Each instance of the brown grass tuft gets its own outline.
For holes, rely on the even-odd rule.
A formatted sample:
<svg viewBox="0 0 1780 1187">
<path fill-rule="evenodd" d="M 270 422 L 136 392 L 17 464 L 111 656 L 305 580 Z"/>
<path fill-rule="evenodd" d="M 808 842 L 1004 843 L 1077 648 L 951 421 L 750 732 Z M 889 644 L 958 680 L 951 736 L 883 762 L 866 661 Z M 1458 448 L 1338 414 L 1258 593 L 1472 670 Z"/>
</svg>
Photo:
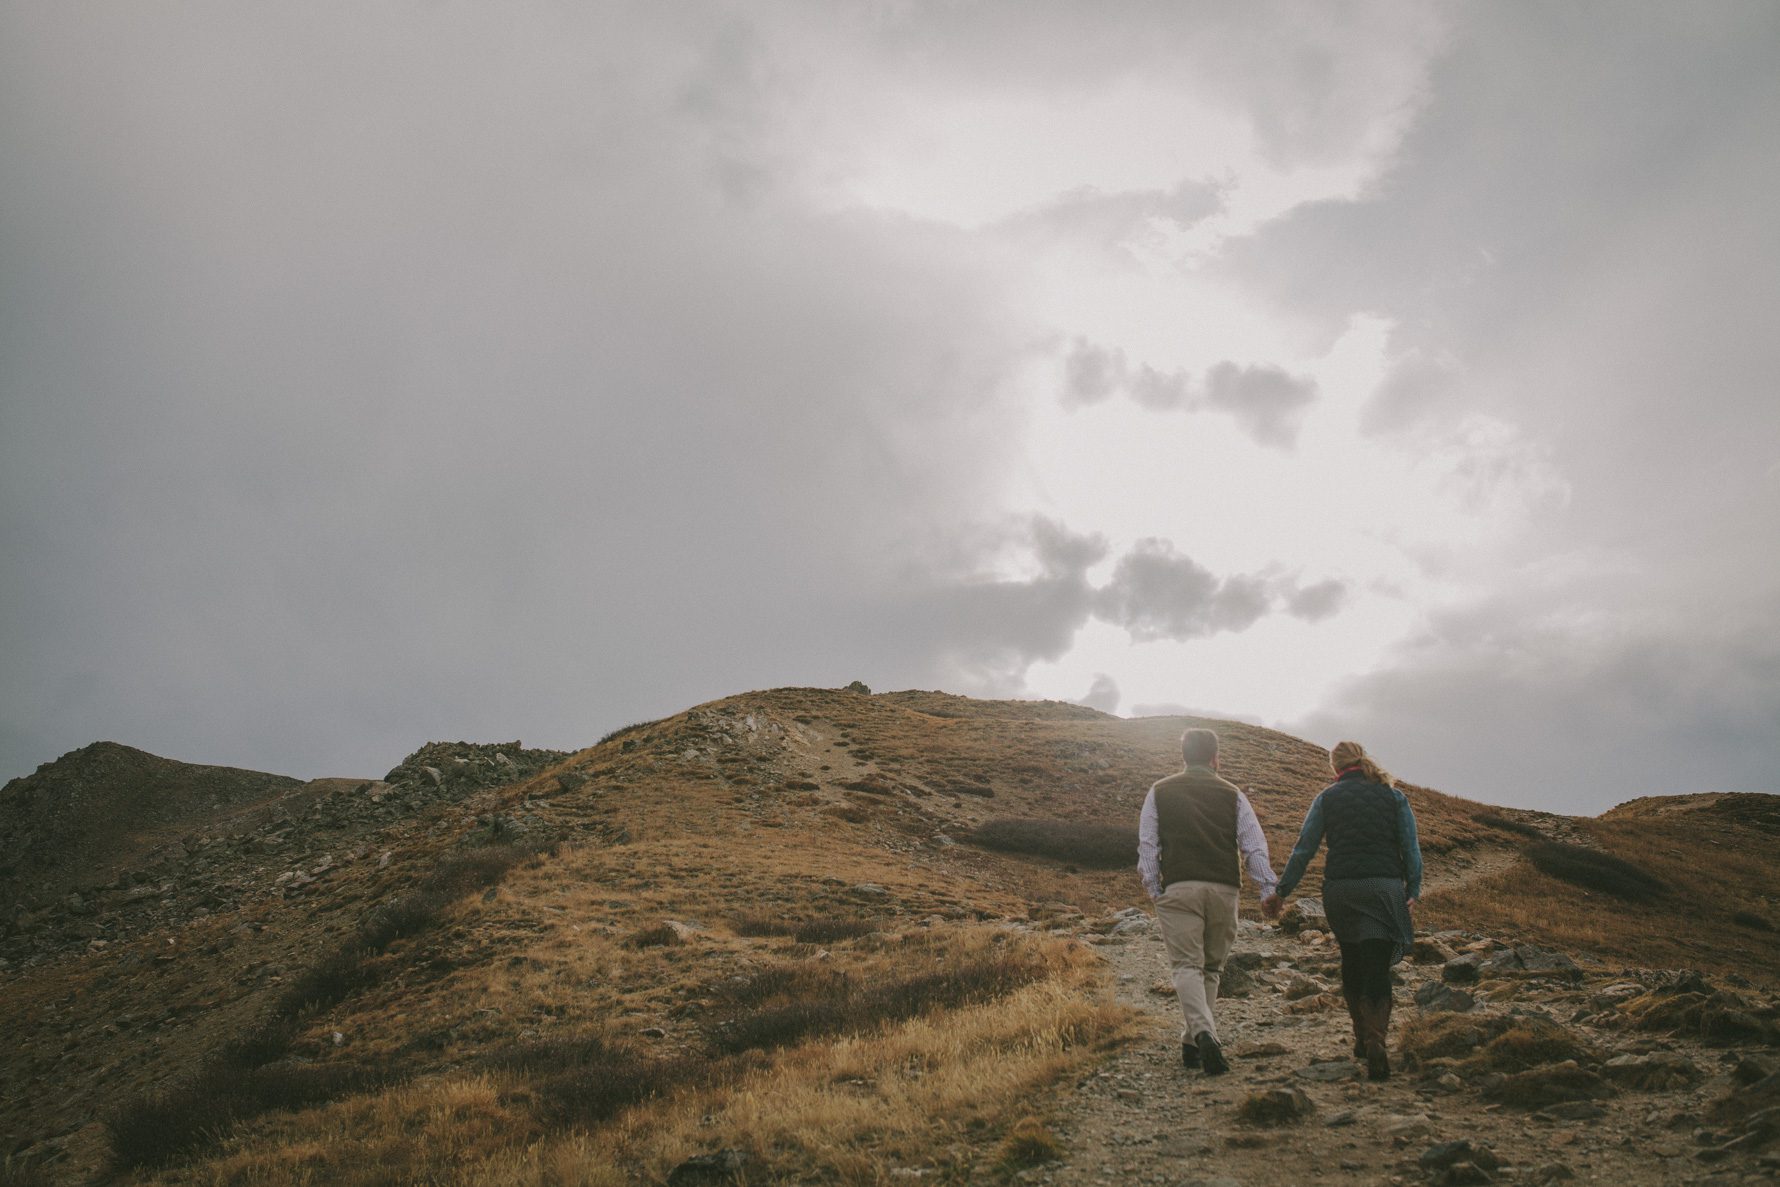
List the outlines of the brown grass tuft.
<svg viewBox="0 0 1780 1187">
<path fill-rule="evenodd" d="M 1063 1145 L 1038 1117 L 1026 1116 L 1017 1121 L 1007 1132 L 999 1148 L 995 1161 L 995 1169 L 1006 1176 L 1022 1170 L 1060 1159 L 1064 1153 Z"/>
</svg>

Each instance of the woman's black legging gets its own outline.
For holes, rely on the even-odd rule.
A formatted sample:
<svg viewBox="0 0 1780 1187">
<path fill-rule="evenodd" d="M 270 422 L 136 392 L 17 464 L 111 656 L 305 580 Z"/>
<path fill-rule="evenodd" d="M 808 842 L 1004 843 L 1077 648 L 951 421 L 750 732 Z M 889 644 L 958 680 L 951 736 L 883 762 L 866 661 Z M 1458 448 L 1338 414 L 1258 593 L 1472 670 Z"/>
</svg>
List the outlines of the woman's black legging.
<svg viewBox="0 0 1780 1187">
<path fill-rule="evenodd" d="M 1395 954 L 1395 943 L 1388 939 L 1372 939 L 1357 942 L 1340 944 L 1342 985 L 1344 993 L 1351 1002 L 1368 1002 L 1391 998 L 1390 968 Z"/>
</svg>

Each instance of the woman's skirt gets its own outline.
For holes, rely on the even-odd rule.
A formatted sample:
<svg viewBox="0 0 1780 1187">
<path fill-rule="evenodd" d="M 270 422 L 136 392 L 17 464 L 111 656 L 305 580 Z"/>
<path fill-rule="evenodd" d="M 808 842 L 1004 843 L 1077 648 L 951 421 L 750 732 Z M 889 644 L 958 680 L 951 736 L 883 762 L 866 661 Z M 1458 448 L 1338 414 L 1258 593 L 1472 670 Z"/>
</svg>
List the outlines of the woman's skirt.
<svg viewBox="0 0 1780 1187">
<path fill-rule="evenodd" d="M 1408 953 L 1413 941 L 1413 931 L 1405 897 L 1405 882 L 1401 879 L 1386 877 L 1325 880 L 1322 890 L 1323 906 L 1332 931 L 1340 944 L 1351 944 L 1369 940 L 1389 940 L 1395 945 L 1391 963 L 1396 964 Z"/>
</svg>

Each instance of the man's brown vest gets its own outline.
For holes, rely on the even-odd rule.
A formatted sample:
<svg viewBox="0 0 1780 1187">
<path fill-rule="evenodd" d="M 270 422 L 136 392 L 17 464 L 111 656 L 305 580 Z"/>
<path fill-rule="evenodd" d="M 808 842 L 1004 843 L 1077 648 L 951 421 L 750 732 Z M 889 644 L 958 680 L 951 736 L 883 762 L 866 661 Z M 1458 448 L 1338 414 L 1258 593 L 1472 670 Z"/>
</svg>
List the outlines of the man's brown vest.
<svg viewBox="0 0 1780 1187">
<path fill-rule="evenodd" d="M 1194 766 L 1158 782 L 1154 788 L 1160 845 L 1160 871 L 1163 887 L 1178 881 L 1202 881 L 1240 885 L 1237 825 L 1238 788 L 1207 766 Z"/>
</svg>

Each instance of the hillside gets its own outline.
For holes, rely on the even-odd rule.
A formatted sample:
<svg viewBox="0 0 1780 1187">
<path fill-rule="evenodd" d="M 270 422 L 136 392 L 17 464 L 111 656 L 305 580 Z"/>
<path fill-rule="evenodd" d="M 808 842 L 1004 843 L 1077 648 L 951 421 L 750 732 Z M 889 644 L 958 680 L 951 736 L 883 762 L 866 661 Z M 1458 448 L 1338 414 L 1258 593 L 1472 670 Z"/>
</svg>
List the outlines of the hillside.
<svg viewBox="0 0 1780 1187">
<path fill-rule="evenodd" d="M 1184 726 L 1212 724 L 1224 738 L 1226 774 L 1249 789 L 1281 866 L 1308 801 L 1327 781 L 1322 749 L 1245 724 L 1176 718 L 1124 720 L 1057 703 L 975 701 L 941 694 L 782 689 L 729 698 L 623 731 L 575 754 L 435 743 L 377 780 L 271 781 L 169 817 L 119 822 L 102 847 L 77 828 L 36 843 L 35 869 L 60 871 L 6 927 L 0 1120 L 15 1181 L 90 1182 L 111 1164 L 127 1182 L 550 1183 L 973 1180 L 1091 1181 L 1121 1158 L 1133 1179 L 1186 1173 L 1277 1183 L 1288 1146 L 1303 1181 L 1427 1176 L 1415 1160 L 1441 1137 L 1486 1139 L 1527 1172 L 1560 1164 L 1633 1182 L 1683 1182 L 1710 1169 L 1765 1174 L 1764 1065 L 1780 1033 L 1771 820 L 1761 802 L 1708 811 L 1643 800 L 1593 820 L 1497 809 L 1411 786 L 1431 874 L 1420 926 L 1433 934 L 1404 975 L 1402 1018 L 1425 996 L 1420 1066 L 1382 1086 L 1315 1069 L 1339 1056 L 1345 1019 L 1329 996 L 1332 951 L 1313 913 L 1264 929 L 1245 900 L 1245 987 L 1231 1006 L 1239 1072 L 1203 1086 L 1168 1065 L 1172 1002 L 1150 988 L 1162 969 L 1128 854 L 1146 785 L 1176 766 Z M 1235 1119 L 1251 1091 L 1298 1088 L 1321 1116 L 1289 1139 Z M 1650 885 L 1578 886 L 1576 850 L 1623 862 Z M 1524 1073 L 1571 1084 L 1571 1097 L 1536 1102 L 1533 1127 L 1502 1082 Z M 1189 1142 L 1178 1148 L 1123 1117 L 1150 1094 Z M 1522 1032 L 1545 1036 L 1513 1060 L 1484 1055 Z M 13 781 L 0 796 L 0 822 L 23 817 Z M 1635 1076 L 1607 1069 L 1619 1055 L 1642 1061 Z"/>
</svg>

